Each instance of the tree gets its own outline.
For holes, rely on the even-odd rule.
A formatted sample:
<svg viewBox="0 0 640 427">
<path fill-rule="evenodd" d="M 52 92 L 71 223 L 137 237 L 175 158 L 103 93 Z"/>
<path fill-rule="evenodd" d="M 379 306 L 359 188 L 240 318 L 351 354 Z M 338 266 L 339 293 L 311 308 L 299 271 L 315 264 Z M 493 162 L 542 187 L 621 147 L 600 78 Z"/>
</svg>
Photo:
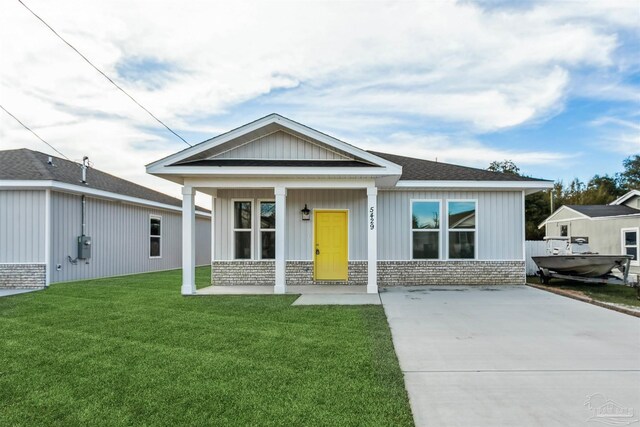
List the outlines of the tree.
<svg viewBox="0 0 640 427">
<path fill-rule="evenodd" d="M 507 174 L 520 175 L 520 170 L 514 162 L 510 160 L 505 160 L 503 161 L 495 161 L 491 162 L 487 170 L 495 172 L 499 172 Z"/>
<path fill-rule="evenodd" d="M 623 162 L 624 171 L 620 175 L 621 185 L 626 191 L 633 190 L 640 190 L 640 155 L 636 154 L 625 159 Z"/>
</svg>

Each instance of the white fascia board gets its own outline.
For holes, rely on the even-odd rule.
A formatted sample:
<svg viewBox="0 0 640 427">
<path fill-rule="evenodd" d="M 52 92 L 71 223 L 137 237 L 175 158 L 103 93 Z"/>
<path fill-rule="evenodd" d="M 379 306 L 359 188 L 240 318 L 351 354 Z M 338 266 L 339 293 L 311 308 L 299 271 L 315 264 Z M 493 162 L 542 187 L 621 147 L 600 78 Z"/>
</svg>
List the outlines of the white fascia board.
<svg viewBox="0 0 640 427">
<path fill-rule="evenodd" d="M 640 190 L 632 190 L 627 193 L 610 203 L 608 204 L 611 205 L 620 205 L 622 204 L 629 199 L 635 196 L 640 196 Z"/>
<path fill-rule="evenodd" d="M 624 219 L 640 217 L 640 213 L 635 214 L 620 215 L 614 216 L 608 216 L 589 218 L 589 219 L 593 221 L 607 220 L 620 219 Z"/>
<path fill-rule="evenodd" d="M 237 178 L 193 177 L 185 179 L 184 185 L 195 188 L 214 188 L 219 189 L 242 188 L 246 189 L 271 188 L 280 187 L 290 189 L 301 189 L 305 188 L 314 189 L 338 188 L 345 189 L 358 189 L 375 187 L 375 179 L 359 179 L 355 178 L 347 179 L 333 179 L 329 178 L 325 179 L 273 179 L 251 178 Z"/>
<path fill-rule="evenodd" d="M 308 127 L 276 114 L 272 114 L 263 118 L 213 138 L 209 140 L 149 164 L 146 167 L 147 172 L 152 174 L 163 173 L 163 167 L 186 159 L 203 151 L 205 151 L 271 124 L 278 124 L 290 130 L 294 131 L 352 155 L 371 162 L 387 169 L 390 175 L 402 173 L 402 167 L 394 163 L 320 132 Z"/>
<path fill-rule="evenodd" d="M 307 176 L 364 176 L 368 177 L 395 176 L 401 175 L 395 171 L 391 171 L 384 167 L 272 167 L 250 166 L 231 167 L 227 166 L 169 166 L 159 168 L 153 171 L 149 170 L 147 172 L 157 176 L 167 175 L 194 176 L 264 176 L 268 177 Z"/>
<path fill-rule="evenodd" d="M 398 188 L 419 188 L 442 189 L 449 188 L 460 189 L 493 189 L 516 190 L 525 190 L 530 189 L 537 190 L 541 190 L 553 188 L 553 182 L 549 181 L 486 181 L 440 180 L 399 180 L 395 187 Z"/>
<path fill-rule="evenodd" d="M 113 200 L 139 205 L 178 212 L 183 211 L 180 207 L 175 206 L 135 197 L 128 196 L 120 194 L 92 188 L 49 180 L 0 180 L 0 189 L 9 190 L 26 190 L 49 189 L 69 193 L 89 195 L 104 199 Z M 195 211 L 198 216 L 211 217 L 210 213 L 199 211 Z"/>
</svg>

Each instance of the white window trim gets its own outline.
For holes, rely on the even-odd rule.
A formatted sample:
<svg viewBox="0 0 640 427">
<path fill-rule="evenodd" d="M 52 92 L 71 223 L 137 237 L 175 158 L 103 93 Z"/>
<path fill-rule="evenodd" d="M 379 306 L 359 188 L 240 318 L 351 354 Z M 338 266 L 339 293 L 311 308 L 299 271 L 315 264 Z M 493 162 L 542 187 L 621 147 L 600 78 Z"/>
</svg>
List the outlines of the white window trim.
<svg viewBox="0 0 640 427">
<path fill-rule="evenodd" d="M 635 247 L 637 251 L 636 261 L 631 260 L 631 265 L 636 266 L 640 266 L 640 227 L 632 227 L 628 228 L 621 228 L 621 250 L 622 254 L 626 254 L 626 247 Z M 625 245 L 625 232 L 636 232 L 636 245 Z"/>
<path fill-rule="evenodd" d="M 255 247 L 254 243 L 255 217 L 255 199 L 249 198 L 232 198 L 230 205 L 230 212 L 231 240 L 230 238 L 231 246 L 231 252 L 230 257 L 232 260 L 243 261 L 255 260 L 254 251 Z M 247 202 L 251 203 L 251 229 L 239 229 L 235 228 L 235 202 Z M 246 232 L 248 231 L 251 233 L 250 238 L 250 258 L 247 259 L 243 258 L 241 259 L 235 258 L 235 232 Z"/>
<path fill-rule="evenodd" d="M 422 261 L 439 260 L 443 259 L 442 249 L 443 235 L 442 225 L 443 223 L 443 200 L 439 199 L 410 199 L 409 214 L 409 250 L 410 260 Z M 440 222 L 438 229 L 413 229 L 412 217 L 413 217 L 413 202 L 436 202 L 439 204 Z M 424 232 L 439 232 L 438 247 L 438 258 L 413 258 L 413 231 Z"/>
<path fill-rule="evenodd" d="M 158 259 L 162 258 L 162 240 L 163 226 L 162 215 L 150 214 L 148 221 L 148 245 L 149 243 L 148 251 L 149 259 Z M 151 256 L 151 237 L 158 237 L 160 242 L 159 249 L 160 247 L 160 254 L 157 256 Z M 160 222 L 160 235 L 151 235 L 151 219 L 158 219 Z"/>
<path fill-rule="evenodd" d="M 270 229 L 261 229 L 261 202 L 270 202 L 275 204 L 275 198 L 267 198 L 265 199 L 256 199 L 256 212 L 258 213 L 256 216 L 256 222 L 255 224 L 257 232 L 257 237 L 258 241 L 256 242 L 257 248 L 257 254 L 256 259 L 262 260 L 262 232 L 276 232 L 276 228 Z M 272 259 L 268 258 L 267 261 L 272 261 L 276 259 L 274 258 Z"/>
<path fill-rule="evenodd" d="M 446 241 L 445 254 L 444 259 L 454 261 L 478 260 L 478 230 L 479 220 L 478 203 L 478 199 L 446 199 L 445 207 L 446 229 Z M 475 205 L 475 227 L 472 229 L 450 229 L 449 224 L 449 202 L 473 202 Z M 474 258 L 457 258 L 449 259 L 449 233 L 452 231 L 456 232 L 467 231 L 474 231 Z"/>
</svg>

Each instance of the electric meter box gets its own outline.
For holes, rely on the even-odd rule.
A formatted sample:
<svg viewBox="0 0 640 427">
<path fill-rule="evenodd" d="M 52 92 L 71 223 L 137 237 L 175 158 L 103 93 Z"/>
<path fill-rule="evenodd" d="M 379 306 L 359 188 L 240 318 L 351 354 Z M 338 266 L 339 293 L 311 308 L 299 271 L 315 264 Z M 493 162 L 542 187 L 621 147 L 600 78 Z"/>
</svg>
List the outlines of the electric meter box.
<svg viewBox="0 0 640 427">
<path fill-rule="evenodd" d="M 77 259 L 91 259 L 91 237 L 87 236 L 78 236 L 78 254 Z"/>
</svg>

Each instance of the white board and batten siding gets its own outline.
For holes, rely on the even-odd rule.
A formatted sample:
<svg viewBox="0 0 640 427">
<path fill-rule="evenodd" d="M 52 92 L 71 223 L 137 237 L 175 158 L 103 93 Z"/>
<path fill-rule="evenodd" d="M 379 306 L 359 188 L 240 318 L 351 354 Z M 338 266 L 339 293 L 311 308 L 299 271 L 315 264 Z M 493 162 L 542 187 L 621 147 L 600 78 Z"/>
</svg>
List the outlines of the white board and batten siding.
<svg viewBox="0 0 640 427">
<path fill-rule="evenodd" d="M 524 260 L 523 239 L 524 213 L 522 209 L 522 193 L 518 191 L 468 191 L 413 191 L 381 190 L 378 194 L 378 259 L 392 261 L 411 260 L 411 199 L 436 199 L 441 201 L 443 208 L 447 200 L 472 199 L 477 201 L 477 229 L 478 237 L 477 260 Z M 287 214 L 286 259 L 291 260 L 313 260 L 313 220 L 302 221 L 300 211 L 306 203 L 309 209 L 349 209 L 349 260 L 367 260 L 367 241 L 368 219 L 366 190 L 319 189 L 315 190 L 288 190 L 286 202 Z M 258 200 L 274 200 L 273 190 L 219 190 L 215 208 L 215 260 L 233 260 L 233 254 L 233 200 L 250 200 L 254 202 L 253 226 L 254 259 L 258 259 L 259 249 L 259 215 Z M 441 258 L 446 254 L 446 230 L 442 229 Z"/>
<path fill-rule="evenodd" d="M 89 260 L 77 260 L 77 264 L 69 263 L 68 256 L 75 260 L 77 253 L 77 236 L 81 235 L 81 196 L 57 192 L 52 192 L 51 201 L 52 226 L 51 245 L 51 282 L 61 282 L 122 275 L 179 268 L 181 264 L 181 213 L 165 210 L 149 208 L 120 202 L 86 197 L 85 235 L 92 237 L 92 254 Z M 207 265 L 210 261 L 210 218 L 197 218 L 196 243 L 197 265 Z M 149 258 L 149 215 L 162 216 L 161 258 Z"/>
<path fill-rule="evenodd" d="M 0 263 L 45 263 L 45 240 L 46 192 L 42 190 L 2 190 L 0 194 Z"/>
<path fill-rule="evenodd" d="M 350 158 L 336 150 L 327 148 L 317 143 L 313 143 L 302 139 L 283 131 L 278 131 L 260 138 L 256 140 L 213 156 L 212 158 L 221 159 L 239 159 L 284 160 L 344 160 Z"/>
<path fill-rule="evenodd" d="M 310 209 L 349 209 L 349 260 L 366 260 L 367 255 L 366 236 L 367 217 L 366 210 L 367 197 L 365 190 L 323 190 L 288 190 L 286 199 L 287 217 L 286 256 L 288 260 L 303 260 L 310 261 L 313 257 L 313 220 L 303 221 L 300 212 L 306 203 Z M 259 237 L 258 229 L 259 223 L 259 211 L 258 200 L 275 200 L 273 190 L 219 190 L 216 202 L 216 216 L 215 225 L 216 253 L 213 259 L 220 260 L 233 260 L 233 230 L 233 201 L 250 200 L 254 202 L 253 215 L 254 234 L 253 238 L 254 252 L 254 259 L 258 259 Z"/>
<path fill-rule="evenodd" d="M 380 191 L 378 197 L 378 260 L 411 260 L 411 200 L 440 200 L 443 214 L 446 212 L 446 204 L 448 200 L 476 200 L 477 260 L 523 260 L 523 239 L 524 213 L 522 207 L 522 193 L 518 191 Z M 442 258 L 446 258 L 448 233 L 443 227 L 440 252 Z M 443 223 L 444 228 L 447 224 L 446 217 Z"/>
</svg>

